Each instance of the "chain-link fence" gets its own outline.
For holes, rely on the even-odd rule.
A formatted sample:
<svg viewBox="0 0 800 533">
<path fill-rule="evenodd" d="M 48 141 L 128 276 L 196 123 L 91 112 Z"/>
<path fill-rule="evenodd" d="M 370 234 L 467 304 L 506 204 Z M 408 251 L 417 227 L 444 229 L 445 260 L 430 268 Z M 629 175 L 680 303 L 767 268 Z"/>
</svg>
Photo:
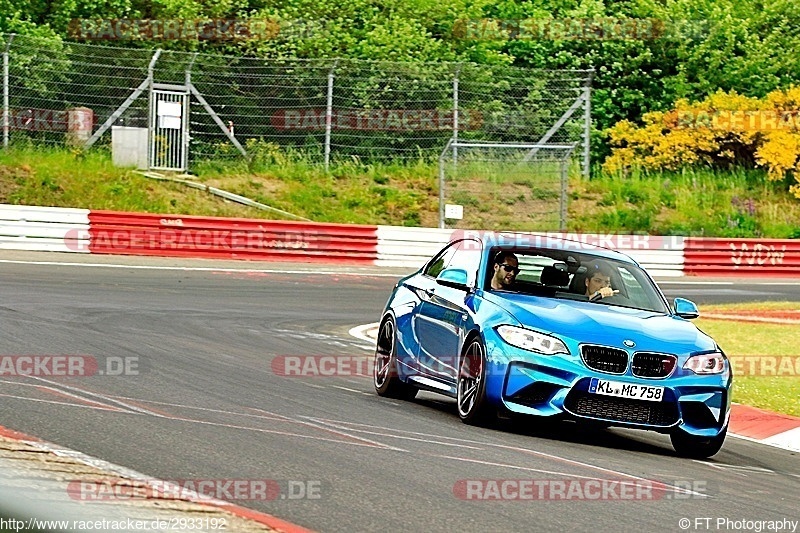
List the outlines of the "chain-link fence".
<svg viewBox="0 0 800 533">
<path fill-rule="evenodd" d="M 189 164 L 205 159 L 297 156 L 326 166 L 340 160 L 375 161 L 421 159 L 435 161 L 449 140 L 573 144 L 585 173 L 588 169 L 590 71 L 546 71 L 487 65 L 444 63 L 394 63 L 347 60 L 283 60 L 220 56 L 45 40 L 26 36 L 0 35 L 0 50 L 4 50 L 3 125 L 4 146 L 26 138 L 53 144 L 69 143 L 86 146 L 110 143 L 112 125 L 147 129 L 151 165 L 157 150 L 168 151 L 167 142 L 186 143 Z M 178 122 L 171 119 L 179 106 L 153 97 L 154 89 L 186 94 L 188 119 L 179 125 L 186 128 L 186 137 L 170 142 L 153 128 L 178 129 Z"/>
</svg>

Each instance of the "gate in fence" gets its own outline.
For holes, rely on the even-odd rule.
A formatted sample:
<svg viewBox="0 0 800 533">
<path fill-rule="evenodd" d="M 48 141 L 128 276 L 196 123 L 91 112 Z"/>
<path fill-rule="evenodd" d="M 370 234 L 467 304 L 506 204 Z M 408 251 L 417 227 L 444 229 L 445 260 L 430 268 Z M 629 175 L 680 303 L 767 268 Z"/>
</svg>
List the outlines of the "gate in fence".
<svg viewBox="0 0 800 533">
<path fill-rule="evenodd" d="M 148 140 L 148 169 L 175 171 L 184 171 L 188 169 L 189 129 L 189 91 L 184 87 L 174 87 L 162 84 L 154 84 L 154 89 L 150 92 L 149 107 Z"/>
<path fill-rule="evenodd" d="M 566 231 L 568 172 L 576 144 L 499 143 L 458 141 L 451 138 L 439 157 L 439 228 L 480 228 L 490 230 L 550 231 Z"/>
</svg>

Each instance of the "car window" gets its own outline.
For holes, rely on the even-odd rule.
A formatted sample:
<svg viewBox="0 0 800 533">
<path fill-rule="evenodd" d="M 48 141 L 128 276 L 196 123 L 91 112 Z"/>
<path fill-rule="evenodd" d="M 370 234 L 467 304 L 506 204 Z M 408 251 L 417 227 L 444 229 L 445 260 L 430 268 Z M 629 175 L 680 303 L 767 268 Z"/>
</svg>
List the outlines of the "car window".
<svg viewBox="0 0 800 533">
<path fill-rule="evenodd" d="M 518 258 L 520 271 L 517 277 L 517 281 L 539 282 L 540 280 L 542 271 L 545 266 L 551 266 L 555 260 L 549 257 L 538 255 L 518 255 Z"/>
<path fill-rule="evenodd" d="M 617 268 L 619 275 L 620 284 L 619 289 L 621 295 L 628 300 L 625 305 L 642 309 L 649 309 L 661 311 L 665 311 L 664 304 L 658 293 L 654 289 L 650 280 L 639 268 L 620 264 Z"/>
<path fill-rule="evenodd" d="M 450 243 L 450 244 L 439 252 L 424 269 L 423 274 L 430 276 L 435 278 L 449 263 L 457 248 L 460 241 L 459 242 Z"/>
<path fill-rule="evenodd" d="M 460 242 L 446 268 L 458 268 L 466 270 L 468 274 L 468 278 L 467 285 L 475 287 L 482 253 L 482 247 L 481 243 L 475 240 L 468 239 Z"/>
<path fill-rule="evenodd" d="M 642 269 L 630 263 L 580 252 L 546 249 L 531 249 L 513 250 L 518 259 L 520 271 L 513 285 L 505 290 L 538 296 L 577 300 L 589 300 L 585 293 L 587 276 L 591 276 L 591 270 L 599 265 L 610 275 L 611 288 L 619 292 L 613 296 L 604 298 L 595 303 L 627 307 L 663 313 L 668 313 L 669 309 L 652 281 Z"/>
</svg>

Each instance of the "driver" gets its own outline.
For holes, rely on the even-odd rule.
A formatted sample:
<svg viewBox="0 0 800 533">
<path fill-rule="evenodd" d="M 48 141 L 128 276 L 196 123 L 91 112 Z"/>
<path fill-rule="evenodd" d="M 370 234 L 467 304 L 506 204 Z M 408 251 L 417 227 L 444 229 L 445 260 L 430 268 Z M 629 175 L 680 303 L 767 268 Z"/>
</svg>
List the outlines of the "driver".
<svg viewBox="0 0 800 533">
<path fill-rule="evenodd" d="M 510 290 L 516 280 L 516 277 L 520 270 L 518 266 L 518 260 L 515 254 L 509 251 L 501 251 L 496 254 L 494 261 L 494 274 L 491 280 L 491 288 L 496 290 L 501 289 Z"/>
<path fill-rule="evenodd" d="M 612 267 L 605 262 L 599 261 L 594 261 L 589 265 L 585 280 L 586 288 L 585 295 L 589 297 L 590 301 L 593 301 L 612 296 L 619 293 L 619 290 L 613 290 L 611 287 L 611 277 Z"/>
</svg>

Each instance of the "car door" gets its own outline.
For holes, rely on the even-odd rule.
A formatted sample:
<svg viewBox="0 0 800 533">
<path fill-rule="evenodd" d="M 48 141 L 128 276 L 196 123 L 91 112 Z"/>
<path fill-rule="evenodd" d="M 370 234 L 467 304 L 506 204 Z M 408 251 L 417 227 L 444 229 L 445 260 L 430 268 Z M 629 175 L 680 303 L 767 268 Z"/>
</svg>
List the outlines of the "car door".
<svg viewBox="0 0 800 533">
<path fill-rule="evenodd" d="M 464 303 L 470 295 L 468 291 L 439 284 L 432 278 L 433 285 L 427 293 L 421 304 L 417 319 L 417 333 L 419 337 L 418 361 L 420 372 L 432 378 L 450 383 L 456 383 L 458 360 L 465 337 L 465 326 L 468 322 L 469 310 Z M 463 240 L 458 242 L 455 251 L 445 268 L 460 268 L 468 272 L 468 286 L 475 287 L 482 248 L 479 242 L 474 240 Z"/>
<path fill-rule="evenodd" d="M 435 292 L 437 286 L 436 277 L 447 265 L 455 253 L 458 243 L 451 243 L 443 249 L 422 269 L 421 273 L 405 281 L 406 287 L 415 294 L 416 299 L 414 308 L 405 313 L 402 318 L 398 315 L 398 338 L 401 348 L 398 352 L 398 360 L 409 374 L 414 374 L 418 372 L 420 367 L 418 360 L 421 340 L 420 333 L 420 314 L 423 304 L 429 300 Z M 411 335 L 405 335 L 408 331 Z"/>
</svg>

